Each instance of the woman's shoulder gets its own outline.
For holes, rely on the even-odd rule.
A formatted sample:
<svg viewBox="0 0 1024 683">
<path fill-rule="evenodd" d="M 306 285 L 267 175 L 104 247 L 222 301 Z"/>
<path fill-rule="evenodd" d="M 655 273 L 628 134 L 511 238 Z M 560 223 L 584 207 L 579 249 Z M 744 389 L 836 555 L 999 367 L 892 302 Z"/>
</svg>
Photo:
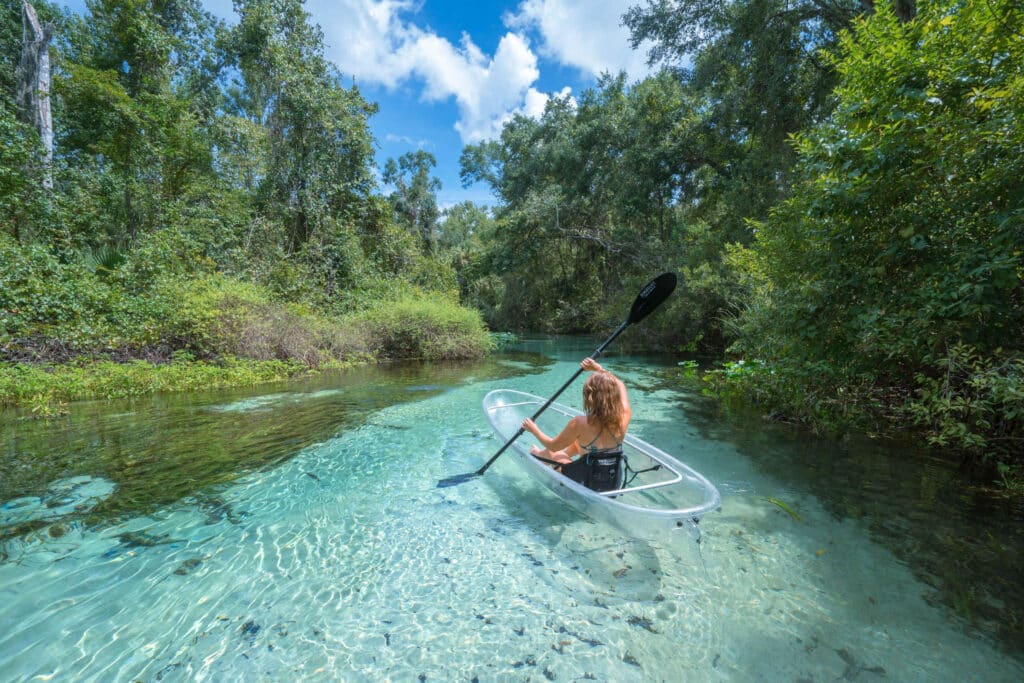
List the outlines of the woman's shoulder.
<svg viewBox="0 0 1024 683">
<path fill-rule="evenodd" d="M 596 431 L 586 415 L 580 415 L 573 418 L 571 422 L 574 426 L 580 436 L 586 436 L 592 432 Z"/>
<path fill-rule="evenodd" d="M 579 415 L 572 418 L 569 424 L 574 425 L 578 429 L 584 429 L 590 424 L 586 415 Z"/>
</svg>

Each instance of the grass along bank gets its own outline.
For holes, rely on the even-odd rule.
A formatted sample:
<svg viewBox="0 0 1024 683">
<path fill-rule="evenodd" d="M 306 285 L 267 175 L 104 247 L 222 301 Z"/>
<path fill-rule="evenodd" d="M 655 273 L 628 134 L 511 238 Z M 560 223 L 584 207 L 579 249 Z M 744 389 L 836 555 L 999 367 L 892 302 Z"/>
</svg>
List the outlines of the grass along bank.
<svg viewBox="0 0 1024 683">
<path fill-rule="evenodd" d="M 255 385 L 304 375 L 313 371 L 310 367 L 288 361 L 264 361 L 227 357 L 216 363 L 204 361 L 178 360 L 168 363 L 155 363 L 139 360 L 122 363 L 110 361 L 80 361 L 64 364 L 42 364 L 14 363 L 0 367 L 0 407 L 20 406 L 36 417 L 54 417 L 66 414 L 68 402 L 90 399 L 123 399 L 161 392 L 179 392 Z"/>
<path fill-rule="evenodd" d="M 221 352 L 197 358 L 191 350 L 195 343 L 185 343 L 166 360 L 127 359 L 120 362 L 104 358 L 102 353 L 92 356 L 78 355 L 65 362 L 11 362 L 0 365 L 0 407 L 24 407 L 40 418 L 65 414 L 67 402 L 89 399 L 120 399 L 161 392 L 174 392 L 256 385 L 361 364 L 405 359 L 446 360 L 478 358 L 489 352 L 494 345 L 477 312 L 450 303 L 407 299 L 335 320 L 309 314 L 301 315 L 273 305 L 262 305 L 255 310 L 235 302 L 209 324 L 190 329 L 180 340 L 200 340 Z M 201 327 L 207 334 L 196 334 Z"/>
<path fill-rule="evenodd" d="M 221 273 L 168 273 L 144 278 L 124 267 L 112 272 L 60 261 L 43 249 L 5 249 L 0 285 L 0 407 L 22 406 L 40 416 L 62 414 L 68 401 L 97 398 L 123 398 L 159 392 L 252 385 L 358 364 L 406 359 L 445 360 L 480 358 L 494 346 L 479 314 L 438 292 L 423 292 L 397 283 L 387 295 L 363 296 L 374 304 L 355 309 L 342 299 L 332 308 L 287 300 L 263 286 Z"/>
</svg>

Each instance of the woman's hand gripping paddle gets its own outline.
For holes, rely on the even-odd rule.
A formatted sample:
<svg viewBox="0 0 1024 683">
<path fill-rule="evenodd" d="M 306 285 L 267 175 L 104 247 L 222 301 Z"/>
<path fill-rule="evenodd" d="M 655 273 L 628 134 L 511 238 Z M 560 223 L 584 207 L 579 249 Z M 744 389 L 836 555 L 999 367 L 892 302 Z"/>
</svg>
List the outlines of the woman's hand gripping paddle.
<svg viewBox="0 0 1024 683">
<path fill-rule="evenodd" d="M 664 273 L 651 281 L 643 288 L 634 302 L 628 317 L 600 347 L 590 356 L 596 358 L 631 324 L 638 323 L 656 309 L 675 290 L 677 279 L 674 273 Z M 439 481 L 436 487 L 450 487 L 473 479 L 483 474 L 511 444 L 523 434 L 524 430 L 520 428 L 513 437 L 509 440 L 477 471 L 453 476 Z M 581 367 L 531 418 L 535 421 L 583 371 Z"/>
</svg>

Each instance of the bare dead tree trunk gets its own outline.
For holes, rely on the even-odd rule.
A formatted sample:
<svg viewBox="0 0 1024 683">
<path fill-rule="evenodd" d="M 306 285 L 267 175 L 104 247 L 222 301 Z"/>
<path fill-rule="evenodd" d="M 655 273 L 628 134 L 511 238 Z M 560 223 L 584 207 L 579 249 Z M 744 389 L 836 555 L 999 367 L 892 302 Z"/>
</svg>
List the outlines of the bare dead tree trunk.
<svg viewBox="0 0 1024 683">
<path fill-rule="evenodd" d="M 50 104 L 50 62 L 48 49 L 52 38 L 54 26 L 50 21 L 45 26 L 41 26 L 34 7 L 24 0 L 22 5 L 23 31 L 22 53 L 17 72 L 18 93 L 17 101 L 21 116 L 25 122 L 34 126 L 41 136 L 44 152 L 44 172 L 43 185 L 46 190 L 52 190 L 53 131 Z"/>
</svg>

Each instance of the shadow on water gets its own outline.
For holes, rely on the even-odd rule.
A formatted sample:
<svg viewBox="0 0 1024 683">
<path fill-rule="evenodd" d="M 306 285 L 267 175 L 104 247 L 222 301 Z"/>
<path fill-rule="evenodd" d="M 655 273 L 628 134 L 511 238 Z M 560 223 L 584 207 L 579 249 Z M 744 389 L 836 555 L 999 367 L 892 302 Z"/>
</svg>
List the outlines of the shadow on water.
<svg viewBox="0 0 1024 683">
<path fill-rule="evenodd" d="M 128 402 L 85 402 L 72 405 L 68 416 L 54 420 L 30 420 L 10 410 L 0 417 L 0 543 L 46 527 L 54 538 L 66 532 L 68 523 L 76 521 L 91 525 L 142 515 L 190 496 L 213 516 L 232 517 L 216 497 L 217 488 L 248 473 L 279 464 L 307 447 L 374 420 L 375 413 L 388 406 L 422 400 L 464 383 L 494 380 L 541 372 L 553 361 L 539 353 L 521 352 L 479 362 L 466 363 L 402 364 L 362 368 L 243 390 L 161 395 Z M 377 425 L 399 429 L 404 425 Z"/>
<path fill-rule="evenodd" d="M 995 637 L 1012 656 L 1024 657 L 1024 554 L 1024 503 L 1006 499 L 992 482 L 977 480 L 976 475 L 916 445 L 851 436 L 838 441 L 820 438 L 786 424 L 767 421 L 755 413 L 724 413 L 714 401 L 698 394 L 680 394 L 680 406 L 702 437 L 731 444 L 737 452 L 773 478 L 785 482 L 786 490 L 779 498 L 813 496 L 836 521 L 854 520 L 866 528 L 874 541 L 887 548 L 932 590 L 924 599 L 949 608 L 962 619 L 967 628 Z M 680 383 L 672 371 L 650 373 L 650 386 L 679 389 Z"/>
</svg>

